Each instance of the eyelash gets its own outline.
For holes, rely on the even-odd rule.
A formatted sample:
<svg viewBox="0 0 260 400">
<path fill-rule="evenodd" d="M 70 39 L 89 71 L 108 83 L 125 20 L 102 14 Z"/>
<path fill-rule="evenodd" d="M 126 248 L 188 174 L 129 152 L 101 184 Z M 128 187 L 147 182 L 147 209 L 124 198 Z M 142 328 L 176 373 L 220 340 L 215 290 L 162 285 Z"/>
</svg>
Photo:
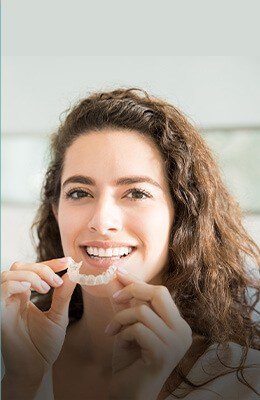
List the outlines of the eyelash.
<svg viewBox="0 0 260 400">
<path fill-rule="evenodd" d="M 77 201 L 88 196 L 84 196 L 87 194 L 89 194 L 88 192 L 80 188 L 75 188 L 67 192 L 65 192 L 65 195 L 66 199 L 70 199 L 74 201 Z M 127 193 L 127 194 L 132 193 L 140 193 L 146 196 L 146 198 L 151 198 L 152 196 L 150 193 L 142 189 L 138 188 L 131 188 Z M 78 193 L 83 194 L 85 195 L 77 198 L 72 197 L 74 193 Z M 144 198 L 140 199 L 138 198 L 130 198 L 131 201 L 144 200 L 145 200 Z"/>
</svg>

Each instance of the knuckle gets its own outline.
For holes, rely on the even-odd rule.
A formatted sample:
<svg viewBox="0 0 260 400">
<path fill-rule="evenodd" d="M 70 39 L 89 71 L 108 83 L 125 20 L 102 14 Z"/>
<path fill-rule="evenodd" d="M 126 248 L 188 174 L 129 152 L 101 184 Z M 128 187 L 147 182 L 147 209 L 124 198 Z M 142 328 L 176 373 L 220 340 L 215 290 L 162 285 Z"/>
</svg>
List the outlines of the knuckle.
<svg viewBox="0 0 260 400">
<path fill-rule="evenodd" d="M 120 312 L 115 315 L 114 316 L 111 320 L 110 323 L 113 324 L 123 324 L 124 318 L 124 316 L 122 312 Z"/>
<path fill-rule="evenodd" d="M 11 265 L 10 270 L 16 270 L 21 268 L 22 264 L 22 263 L 17 261 L 15 262 Z"/>
<path fill-rule="evenodd" d="M 66 326 L 68 325 L 69 319 L 68 315 L 65 315 L 62 311 L 54 310 L 50 309 L 47 313 L 48 318 L 55 322 L 59 324 L 61 324 L 62 329 L 63 329 L 63 325 Z"/>
<path fill-rule="evenodd" d="M 1 274 L 1 282 L 5 282 L 8 278 L 8 271 L 3 271 Z"/>
<path fill-rule="evenodd" d="M 138 322 L 134 324 L 133 327 L 134 332 L 137 334 L 143 330 L 143 324 L 140 322 Z"/>
<path fill-rule="evenodd" d="M 189 324 L 183 319 L 183 330 L 186 336 L 188 336 L 192 337 L 192 333 L 193 333 L 191 328 Z"/>
<path fill-rule="evenodd" d="M 43 273 L 44 275 L 50 277 L 48 276 L 53 276 L 54 274 L 53 270 L 48 266 L 44 264 L 38 264 L 36 265 L 36 269 L 39 273 Z"/>
<path fill-rule="evenodd" d="M 156 290 L 158 294 L 159 295 L 163 297 L 168 296 L 169 294 L 169 292 L 166 286 L 160 285 L 158 286 L 156 286 Z"/>
<path fill-rule="evenodd" d="M 14 284 L 10 281 L 5 281 L 2 285 L 2 291 L 3 289 L 2 294 L 4 295 L 8 293 L 13 285 Z"/>
<path fill-rule="evenodd" d="M 7 287 L 8 283 L 8 281 L 3 282 L 1 283 L 2 295 L 3 293 L 3 289 L 4 291 Z"/>
<path fill-rule="evenodd" d="M 136 313 L 138 317 L 142 317 L 146 315 L 147 313 L 148 306 L 144 304 L 142 304 L 136 307 Z"/>
<path fill-rule="evenodd" d="M 26 271 L 26 272 L 28 275 L 28 279 L 37 286 L 41 285 L 41 279 L 38 274 L 32 271 Z"/>
<path fill-rule="evenodd" d="M 134 291 L 135 287 L 136 287 L 136 283 L 132 283 L 128 285 L 128 289 L 129 288 L 131 292 Z"/>
</svg>

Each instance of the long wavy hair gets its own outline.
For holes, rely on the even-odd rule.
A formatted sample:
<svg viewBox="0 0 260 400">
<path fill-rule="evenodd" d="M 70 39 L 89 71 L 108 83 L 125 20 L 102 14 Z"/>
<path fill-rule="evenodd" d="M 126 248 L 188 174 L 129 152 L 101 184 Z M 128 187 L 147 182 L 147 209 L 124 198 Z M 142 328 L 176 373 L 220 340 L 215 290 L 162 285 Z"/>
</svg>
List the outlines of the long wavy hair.
<svg viewBox="0 0 260 400">
<path fill-rule="evenodd" d="M 208 343 L 226 344 L 231 341 L 240 344 L 244 350 L 240 365 L 235 368 L 239 380 L 247 385 L 242 373 L 249 347 L 257 348 L 259 344 L 259 325 L 252 316 L 259 298 L 259 286 L 256 279 L 248 270 L 249 260 L 256 265 L 260 265 L 259 249 L 247 233 L 241 223 L 241 211 L 238 204 L 232 197 L 223 183 L 214 157 L 205 142 L 196 129 L 180 111 L 172 105 L 162 100 L 149 95 L 145 91 L 133 88 L 93 93 L 70 109 L 61 121 L 59 129 L 53 134 L 51 142 L 51 158 L 43 187 L 41 204 L 32 228 L 36 235 L 37 262 L 64 256 L 58 226 L 51 207 L 58 206 L 65 152 L 78 137 L 94 131 L 98 133 L 104 129 L 133 130 L 152 139 L 162 155 L 175 211 L 175 220 L 170 234 L 168 260 L 168 266 L 162 277 L 162 284 L 168 288 L 182 316 L 188 323 L 195 334 L 202 335 Z M 77 285 L 72 297 L 69 310 L 70 323 L 81 318 L 83 310 L 81 287 Z M 38 295 L 36 304 L 43 310 L 50 308 L 52 290 L 46 295 Z M 179 365 L 177 369 L 179 375 L 193 387 L 201 386 L 188 381 Z M 171 379 L 167 379 L 167 390 L 171 394 Z M 248 293 L 249 287 L 254 295 L 249 298 Z"/>
</svg>

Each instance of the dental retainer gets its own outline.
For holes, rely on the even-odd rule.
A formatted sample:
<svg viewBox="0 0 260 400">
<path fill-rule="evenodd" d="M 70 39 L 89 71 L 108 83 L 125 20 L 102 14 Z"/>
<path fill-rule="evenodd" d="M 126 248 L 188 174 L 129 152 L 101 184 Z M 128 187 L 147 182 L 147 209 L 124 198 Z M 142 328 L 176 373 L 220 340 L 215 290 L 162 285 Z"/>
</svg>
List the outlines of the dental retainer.
<svg viewBox="0 0 260 400">
<path fill-rule="evenodd" d="M 69 276 L 70 280 L 81 285 L 95 286 L 96 285 L 103 285 L 109 283 L 115 276 L 115 272 L 118 268 L 116 266 L 112 265 L 106 271 L 100 275 L 95 276 L 91 275 L 81 274 L 79 271 L 82 265 L 82 261 L 78 263 L 76 263 L 72 258 L 69 263 L 67 271 Z"/>
</svg>

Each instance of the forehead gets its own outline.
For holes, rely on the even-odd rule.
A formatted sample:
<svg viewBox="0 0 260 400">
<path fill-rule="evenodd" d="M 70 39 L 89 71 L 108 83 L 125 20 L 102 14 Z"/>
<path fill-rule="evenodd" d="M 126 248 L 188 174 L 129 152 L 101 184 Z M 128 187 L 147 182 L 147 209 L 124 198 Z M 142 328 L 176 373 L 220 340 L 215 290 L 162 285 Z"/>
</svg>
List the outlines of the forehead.
<svg viewBox="0 0 260 400">
<path fill-rule="evenodd" d="M 81 136 L 73 142 L 66 152 L 63 173 L 63 180 L 74 174 L 83 174 L 95 177 L 100 176 L 105 179 L 113 180 L 121 176 L 145 174 L 157 179 L 163 184 L 165 177 L 163 167 L 164 163 L 161 154 L 152 140 L 134 131 L 120 131 L 106 130 L 99 132 L 92 132 Z"/>
</svg>

